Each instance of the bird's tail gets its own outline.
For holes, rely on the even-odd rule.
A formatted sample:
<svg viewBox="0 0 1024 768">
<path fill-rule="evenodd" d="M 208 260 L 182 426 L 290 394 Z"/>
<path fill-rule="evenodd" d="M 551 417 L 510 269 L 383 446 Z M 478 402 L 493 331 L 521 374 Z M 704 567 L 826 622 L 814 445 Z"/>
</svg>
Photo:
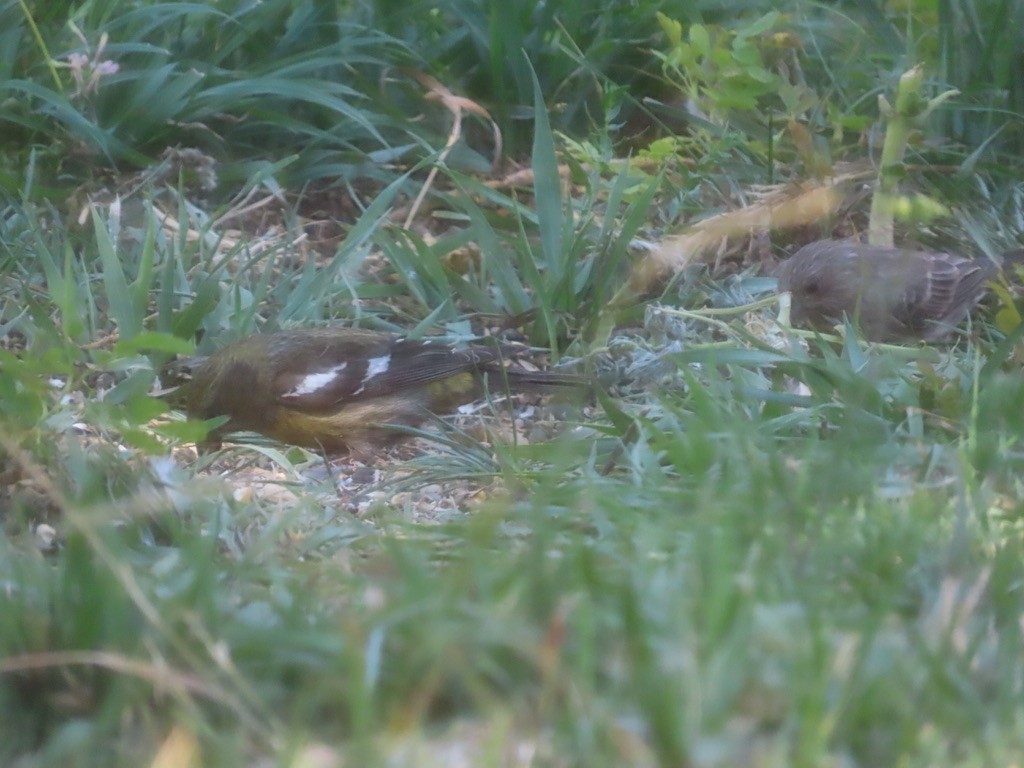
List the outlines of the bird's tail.
<svg viewBox="0 0 1024 768">
<path fill-rule="evenodd" d="M 483 372 L 492 391 L 499 391 L 505 387 L 514 391 L 553 392 L 578 391 L 585 392 L 591 390 L 587 379 L 577 374 L 554 371 L 534 371 L 518 366 L 506 366 L 494 365 L 484 367 Z"/>
</svg>

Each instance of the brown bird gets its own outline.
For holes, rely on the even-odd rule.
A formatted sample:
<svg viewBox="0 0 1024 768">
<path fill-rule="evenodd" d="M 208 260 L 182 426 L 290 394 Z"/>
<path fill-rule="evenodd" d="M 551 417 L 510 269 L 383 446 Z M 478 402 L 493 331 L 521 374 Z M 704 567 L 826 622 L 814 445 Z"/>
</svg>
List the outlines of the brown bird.
<svg viewBox="0 0 1024 768">
<path fill-rule="evenodd" d="M 779 290 L 791 292 L 791 322 L 825 331 L 843 322 L 844 315 L 859 326 L 866 339 L 874 341 L 901 340 L 936 340 L 948 335 L 968 314 L 986 292 L 986 284 L 997 276 L 1000 266 L 988 259 L 967 259 L 940 252 L 930 252 L 875 246 L 849 241 L 822 240 L 806 245 L 782 264 L 778 271 Z"/>
<path fill-rule="evenodd" d="M 533 371 L 514 365 L 505 365 L 507 351 L 497 346 L 473 345 L 461 348 L 430 340 L 413 340 L 386 333 L 350 328 L 318 328 L 293 330 L 250 336 L 220 349 L 193 369 L 191 379 L 170 398 L 198 420 L 227 415 L 228 421 L 211 432 L 213 442 L 233 431 L 254 431 L 284 442 L 334 453 L 351 450 L 367 457 L 376 446 L 393 442 L 402 435 L 386 425 L 417 426 L 434 414 L 444 414 L 483 396 L 488 389 L 495 392 L 585 387 L 584 380 L 572 374 Z"/>
</svg>

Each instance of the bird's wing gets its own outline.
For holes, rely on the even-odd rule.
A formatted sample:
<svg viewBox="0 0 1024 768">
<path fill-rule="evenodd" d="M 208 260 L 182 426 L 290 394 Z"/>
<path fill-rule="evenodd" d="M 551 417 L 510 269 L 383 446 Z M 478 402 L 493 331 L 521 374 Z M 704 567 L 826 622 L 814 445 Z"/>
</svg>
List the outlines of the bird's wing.
<svg viewBox="0 0 1024 768">
<path fill-rule="evenodd" d="M 277 400 L 290 408 L 314 411 L 335 409 L 345 404 L 406 391 L 493 363 L 501 356 L 497 349 L 480 346 L 457 349 L 428 340 L 413 340 L 382 336 L 355 339 L 325 338 L 291 357 L 296 365 L 281 364 L 274 383 Z"/>
<path fill-rule="evenodd" d="M 993 278 L 997 269 L 994 263 L 987 260 L 970 260 L 942 253 L 921 254 L 920 264 L 914 268 L 921 273 L 907 281 L 901 308 L 896 318 L 908 327 L 924 334 L 925 338 L 936 338 L 946 334 L 950 329 L 961 321 L 983 294 L 986 281 Z"/>
</svg>

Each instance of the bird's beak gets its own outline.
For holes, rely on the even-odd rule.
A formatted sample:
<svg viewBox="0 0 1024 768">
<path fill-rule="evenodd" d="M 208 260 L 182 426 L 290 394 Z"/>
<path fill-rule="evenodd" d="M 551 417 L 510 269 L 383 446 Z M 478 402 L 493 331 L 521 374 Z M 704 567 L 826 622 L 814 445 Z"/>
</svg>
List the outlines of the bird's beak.
<svg viewBox="0 0 1024 768">
<path fill-rule="evenodd" d="M 792 328 L 791 317 L 791 311 L 792 295 L 790 291 L 785 291 L 779 294 L 779 311 L 777 317 L 777 321 L 779 325 L 785 328 Z"/>
</svg>

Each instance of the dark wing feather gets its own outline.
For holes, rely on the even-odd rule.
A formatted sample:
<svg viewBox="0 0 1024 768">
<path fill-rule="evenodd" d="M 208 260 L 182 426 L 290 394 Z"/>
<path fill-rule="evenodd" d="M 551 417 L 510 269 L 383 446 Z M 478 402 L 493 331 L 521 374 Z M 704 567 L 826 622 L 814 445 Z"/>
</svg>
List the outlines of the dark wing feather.
<svg viewBox="0 0 1024 768">
<path fill-rule="evenodd" d="M 381 335 L 378 339 L 368 339 L 355 348 L 347 338 L 319 338 L 313 355 L 293 355 L 293 360 L 304 360 L 304 365 L 279 365 L 275 383 L 276 399 L 290 408 L 309 411 L 334 410 L 347 404 L 421 388 L 425 384 L 445 379 L 495 361 L 500 357 L 498 350 L 485 347 L 454 349 L 443 344 Z"/>
<path fill-rule="evenodd" d="M 370 371 L 359 393 L 359 397 L 371 397 L 390 394 L 398 390 L 419 387 L 425 384 L 448 378 L 467 371 L 476 371 L 480 366 L 492 363 L 500 359 L 500 351 L 496 348 L 474 346 L 458 349 L 439 343 L 427 341 L 401 339 L 392 347 L 386 368 L 375 372 Z"/>
<path fill-rule="evenodd" d="M 942 253 L 928 253 L 919 255 L 926 266 L 924 276 L 908 285 L 903 317 L 898 318 L 926 339 L 935 339 L 944 336 L 963 320 L 984 293 L 986 283 L 995 277 L 997 266 L 990 261 L 965 259 Z"/>
<path fill-rule="evenodd" d="M 908 271 L 899 301 L 892 309 L 893 318 L 910 333 L 920 333 L 931 322 L 945 316 L 954 298 L 960 278 L 960 271 L 941 254 L 906 252 L 910 254 L 904 262 L 913 265 Z"/>
</svg>

